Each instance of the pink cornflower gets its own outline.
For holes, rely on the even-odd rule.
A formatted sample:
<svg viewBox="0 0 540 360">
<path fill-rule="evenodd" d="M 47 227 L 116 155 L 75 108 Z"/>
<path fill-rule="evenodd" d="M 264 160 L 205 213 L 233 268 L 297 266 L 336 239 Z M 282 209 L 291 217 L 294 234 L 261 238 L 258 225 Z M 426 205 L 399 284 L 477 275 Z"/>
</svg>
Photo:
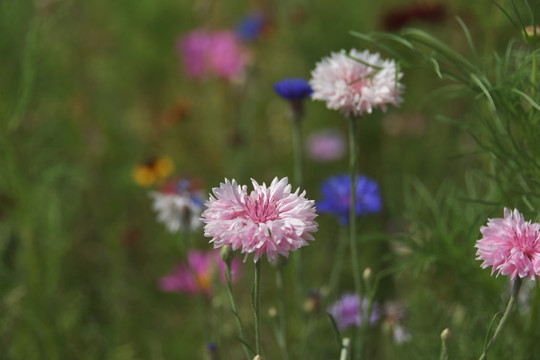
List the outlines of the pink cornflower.
<svg viewBox="0 0 540 360">
<path fill-rule="evenodd" d="M 204 252 L 196 250 L 192 250 L 188 252 L 187 264 L 181 263 L 176 265 L 171 273 L 160 278 L 158 284 L 160 289 L 165 292 L 184 292 L 192 294 L 203 293 L 208 296 L 212 296 L 212 283 L 218 271 L 221 279 L 224 284 L 226 281 L 225 273 L 226 269 L 226 265 L 221 258 L 219 251 L 214 251 Z M 231 263 L 231 276 L 233 281 L 236 280 L 240 272 L 240 261 L 234 258 Z"/>
<path fill-rule="evenodd" d="M 311 134 L 307 139 L 306 147 L 308 155 L 314 160 L 322 162 L 328 162 L 337 160 L 344 156 L 346 152 L 346 143 L 344 135 L 340 131 L 327 129 L 328 130 L 322 130 Z"/>
<path fill-rule="evenodd" d="M 229 244 L 233 250 L 241 249 L 241 252 L 246 254 L 246 258 L 250 253 L 254 253 L 254 261 L 257 262 L 265 253 L 270 261 L 276 263 L 278 254 L 288 257 L 288 253 L 308 244 L 306 240 L 313 240 L 312 232 L 316 232 L 318 225 L 314 220 L 316 216 L 314 202 L 305 198 L 305 191 L 299 194 L 299 188 L 293 193 L 286 177 L 280 180 L 276 177 L 268 188 L 264 182 L 261 186 L 252 178 L 253 190 L 249 195 L 246 185 L 240 187 L 235 180 L 230 181 L 225 178 L 225 183 L 221 183 L 219 188 L 213 188 L 213 194 L 205 204 L 207 208 L 202 215 L 202 221 L 206 224 L 204 228 L 204 235 L 213 239 L 209 240 L 214 243 L 214 249 Z"/>
<path fill-rule="evenodd" d="M 504 218 L 489 219 L 487 226 L 482 226 L 480 230 L 484 238 L 477 241 L 477 260 L 483 260 L 481 267 L 485 268 L 492 265 L 492 274 L 497 270 L 498 274 L 509 275 L 512 281 L 518 276 L 521 278 L 527 277 L 533 279 L 540 274 L 540 224 L 537 223 L 525 222 L 522 214 L 516 208 L 513 212 L 505 208 L 504 211 Z"/>
<path fill-rule="evenodd" d="M 178 47 L 181 58 L 182 57 L 187 74 L 194 78 L 199 78 L 210 75 L 230 80 L 239 76 L 243 73 L 249 59 L 247 51 L 242 45 L 234 32 L 229 30 L 215 31 L 214 32 L 201 29 L 193 31 L 182 37 L 179 41 Z"/>
<path fill-rule="evenodd" d="M 388 104 L 399 105 L 403 100 L 400 95 L 405 87 L 397 81 L 404 75 L 397 72 L 395 61 L 382 59 L 378 53 L 371 54 L 367 51 L 360 52 L 353 48 L 348 53 L 343 50 L 338 53 L 333 53 L 319 62 L 311 73 L 312 77 L 310 83 L 314 91 L 312 96 L 313 100 L 321 100 L 326 102 L 328 108 L 338 110 L 347 115 L 361 116 L 365 113 L 371 113 L 375 107 L 386 111 Z"/>
</svg>

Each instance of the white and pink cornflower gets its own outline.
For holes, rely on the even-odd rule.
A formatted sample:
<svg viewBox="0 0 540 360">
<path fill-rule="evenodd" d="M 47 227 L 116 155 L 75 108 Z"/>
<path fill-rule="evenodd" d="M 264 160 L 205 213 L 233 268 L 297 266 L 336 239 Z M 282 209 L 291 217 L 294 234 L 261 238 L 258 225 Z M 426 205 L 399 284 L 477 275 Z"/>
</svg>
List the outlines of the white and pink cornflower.
<svg viewBox="0 0 540 360">
<path fill-rule="evenodd" d="M 276 176 L 268 188 L 265 183 L 261 185 L 252 179 L 253 191 L 249 193 L 246 185 L 238 185 L 234 178 L 231 182 L 225 178 L 225 183 L 221 183 L 219 188 L 213 188 L 213 194 L 205 204 L 207 208 L 202 215 L 202 221 L 206 224 L 204 228 L 204 235 L 211 238 L 215 248 L 219 248 L 225 245 L 231 245 L 233 250 L 239 250 L 247 256 L 253 252 L 256 263 L 265 253 L 269 261 L 276 263 L 279 254 L 288 258 L 288 253 L 308 244 L 307 240 L 314 240 L 312 233 L 317 231 L 318 224 L 314 221 L 316 214 L 314 201 L 305 198 L 305 191 L 300 194 L 298 188 L 293 194 L 287 178 L 279 180 Z"/>
<path fill-rule="evenodd" d="M 203 210 L 202 192 L 196 180 L 188 177 L 185 177 L 178 180 L 168 182 L 157 191 L 150 191 L 150 197 L 154 199 L 153 208 L 157 215 L 157 220 L 165 225 L 168 230 L 172 233 L 180 231 L 194 231 L 200 228 L 202 224 L 200 220 L 200 216 Z"/>
<path fill-rule="evenodd" d="M 187 257 L 187 263 L 179 263 L 173 268 L 172 272 L 160 278 L 158 282 L 158 286 L 162 292 L 176 292 L 192 294 L 196 294 L 203 293 L 210 297 L 213 292 L 213 283 L 218 274 L 222 283 L 226 283 L 225 270 L 226 272 L 226 264 L 221 258 L 219 251 L 211 251 L 205 252 L 197 250 L 189 250 Z M 236 280 L 240 274 L 241 264 L 238 259 L 233 259 L 231 263 L 231 275 L 232 281 Z"/>
<path fill-rule="evenodd" d="M 339 110 L 347 116 L 360 116 L 366 113 L 372 113 L 373 109 L 379 108 L 383 111 L 387 110 L 388 103 L 397 106 L 403 101 L 401 97 L 404 87 L 399 81 L 404 74 L 397 72 L 395 60 L 382 59 L 378 53 L 372 54 L 367 50 L 360 52 L 352 48 L 348 53 L 344 50 L 322 59 L 311 73 L 312 77 L 310 83 L 313 90 L 312 99 L 325 101 L 329 109 Z"/>
<path fill-rule="evenodd" d="M 230 30 L 212 31 L 201 29 L 197 29 L 187 34 L 180 38 L 178 45 L 179 54 L 183 60 L 184 68 L 188 76 L 195 78 L 202 78 L 206 76 L 213 76 L 229 80 L 234 80 L 242 75 L 249 61 L 249 55 L 247 50 L 242 44 L 234 32 Z"/>
<path fill-rule="evenodd" d="M 487 226 L 482 226 L 480 230 L 484 238 L 477 241 L 477 260 L 483 260 L 482 268 L 492 267 L 492 274 L 497 271 L 497 275 L 501 274 L 510 276 L 511 280 L 515 280 L 516 277 L 523 278 L 527 277 L 533 279 L 540 275 L 540 224 L 524 220 L 523 216 L 516 208 L 514 211 L 504 208 L 504 218 L 489 219 Z"/>
</svg>

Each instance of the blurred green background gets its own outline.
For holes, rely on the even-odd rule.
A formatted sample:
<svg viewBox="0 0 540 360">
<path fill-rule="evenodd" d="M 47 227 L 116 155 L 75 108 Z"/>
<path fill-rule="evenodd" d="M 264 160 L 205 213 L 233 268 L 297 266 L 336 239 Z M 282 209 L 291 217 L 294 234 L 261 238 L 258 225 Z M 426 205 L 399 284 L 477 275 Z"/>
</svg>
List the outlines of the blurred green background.
<svg viewBox="0 0 540 360">
<path fill-rule="evenodd" d="M 349 33 L 384 30 L 384 15 L 416 1 L 299 1 L 45 0 L 0 0 L 0 359 L 149 359 L 158 360 L 207 358 L 206 344 L 216 342 L 222 359 L 238 359 L 242 354 L 225 294 L 219 290 L 213 298 L 159 292 L 156 280 L 185 258 L 186 244 L 203 250 L 211 248 L 201 231 L 193 235 L 170 234 L 155 219 L 147 189 L 134 183 L 132 170 L 152 157 L 170 156 L 175 164 L 175 174 L 202 178 L 208 192 L 226 178 L 248 183 L 250 177 L 269 183 L 273 177 L 293 176 L 291 126 L 287 104 L 273 92 L 273 83 L 286 77 L 308 77 L 316 62 L 331 52 L 351 48 L 381 50 Z M 458 125 L 474 119 L 472 98 L 447 99 L 434 92 L 443 85 L 431 69 L 407 68 L 403 80 L 406 87 L 403 106 L 370 116 L 360 126 L 360 171 L 380 182 L 385 204 L 383 214 L 361 220 L 362 261 L 377 270 L 393 269 L 381 288 L 381 298 L 400 299 L 408 303 L 409 315 L 406 324 L 413 336 L 412 342 L 396 346 L 385 334 L 373 334 L 370 359 L 431 359 L 439 357 L 441 330 L 451 327 L 450 356 L 456 359 L 472 359 L 479 355 L 492 314 L 501 309 L 501 294 L 508 285 L 505 279 L 495 279 L 475 261 L 474 243 L 487 217 L 502 216 L 500 197 L 483 180 L 490 164 L 485 156 L 469 155 L 478 151 L 475 141 Z M 177 51 L 178 37 L 196 28 L 233 29 L 243 17 L 260 8 L 269 17 L 269 31 L 247 46 L 252 55 L 248 78 L 241 86 L 210 78 L 199 81 L 187 78 Z M 499 9 L 488 1 L 424 1 L 444 7 L 444 16 L 432 21 L 414 20 L 406 25 L 424 29 L 464 55 L 471 56 L 463 31 L 453 17 L 461 16 L 476 41 L 481 61 L 489 62 L 494 51 L 501 51 L 517 32 Z M 308 347 L 306 359 L 337 359 L 334 335 L 324 313 L 327 304 L 335 300 L 323 298 L 319 313 L 305 315 L 291 313 L 290 342 L 298 355 L 302 346 Z M 320 215 L 316 241 L 302 251 L 306 266 L 304 282 L 310 288 L 324 290 L 337 237 L 335 218 Z M 534 359 L 538 353 L 538 328 L 516 316 L 511 333 L 493 353 L 494 359 Z M 274 271 L 265 260 L 263 272 L 263 337 L 268 359 L 280 359 L 266 311 L 276 303 Z M 306 136 L 319 129 L 334 128 L 347 132 L 347 124 L 340 113 L 327 110 L 324 104 L 308 101 L 303 129 Z M 310 199 L 320 199 L 320 183 L 328 177 L 348 171 L 346 159 L 323 164 L 307 159 L 304 187 Z M 247 261 L 242 279 L 235 286 L 242 315 L 250 322 L 251 261 Z M 302 345 L 305 317 L 311 317 L 313 330 L 308 343 Z M 339 284 L 342 290 L 352 290 L 352 275 L 346 274 Z M 395 249 L 400 243 L 415 256 L 404 255 Z M 285 284 L 294 290 L 294 277 L 290 273 Z M 467 202 L 467 198 L 487 199 L 491 202 Z M 182 104 L 189 104 L 186 115 L 178 111 Z M 291 289 L 290 307 L 298 300 Z M 516 353 L 515 337 L 522 337 Z"/>
</svg>

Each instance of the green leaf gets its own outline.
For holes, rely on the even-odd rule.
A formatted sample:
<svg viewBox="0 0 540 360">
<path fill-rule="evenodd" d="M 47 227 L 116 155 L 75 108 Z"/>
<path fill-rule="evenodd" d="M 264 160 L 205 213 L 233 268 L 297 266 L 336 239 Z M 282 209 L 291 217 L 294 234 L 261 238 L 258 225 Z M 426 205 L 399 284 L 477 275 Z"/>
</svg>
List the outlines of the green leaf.
<svg viewBox="0 0 540 360">
<path fill-rule="evenodd" d="M 540 110 L 540 105 L 533 100 L 533 99 L 523 92 L 517 89 L 513 88 L 512 91 L 513 92 L 518 94 L 522 97 L 532 106 L 538 110 Z"/>
<path fill-rule="evenodd" d="M 486 87 L 482 81 L 473 73 L 471 73 L 470 76 L 471 80 L 479 87 L 486 96 L 491 106 L 494 111 L 496 110 L 496 107 L 491 95 Z"/>
<path fill-rule="evenodd" d="M 326 313 L 327 316 L 332 326 L 332 328 L 336 337 L 337 345 L 338 343 L 338 348 L 341 349 L 342 343 L 342 338 L 339 330 L 338 329 L 337 324 L 334 318 L 330 313 Z"/>
</svg>

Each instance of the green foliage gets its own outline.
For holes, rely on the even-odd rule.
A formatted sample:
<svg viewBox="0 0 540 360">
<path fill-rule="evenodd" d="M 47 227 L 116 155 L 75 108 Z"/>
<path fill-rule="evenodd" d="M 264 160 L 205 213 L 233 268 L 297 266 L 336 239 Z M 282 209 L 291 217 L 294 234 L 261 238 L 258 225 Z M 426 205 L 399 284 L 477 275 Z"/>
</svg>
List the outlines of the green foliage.
<svg viewBox="0 0 540 360">
<path fill-rule="evenodd" d="M 288 76 L 308 77 L 315 62 L 332 51 L 369 44 L 398 59 L 407 85 L 404 108 L 375 114 L 360 125 L 360 171 L 380 181 L 385 203 L 384 214 L 363 219 L 358 234 L 362 265 L 371 267 L 380 281 L 376 300 L 404 300 L 409 311 L 403 325 L 412 333 L 412 343 L 395 344 L 382 325 L 369 330 L 369 359 L 434 359 L 440 355 L 440 331 L 449 326 L 448 358 L 467 359 L 479 356 L 492 315 L 501 309 L 501 296 L 507 286 L 504 279 L 491 277 L 473 257 L 480 227 L 491 217 L 500 217 L 504 206 L 519 208 L 529 220 L 538 217 L 540 194 L 540 90 L 537 73 L 540 54 L 539 46 L 522 41 L 524 27 L 538 22 L 539 1 L 510 1 L 488 7 L 477 2 L 455 1 L 446 11 L 461 14 L 456 20 L 404 29 L 398 33 L 366 33 L 378 28 L 381 15 L 401 2 L 302 1 L 266 3 L 272 22 L 268 36 L 248 45 L 253 60 L 246 80 L 241 86 L 209 78 L 197 82 L 185 76 L 175 49 L 178 36 L 197 27 L 229 29 L 252 8 L 244 1 L 86 1 L 60 0 L 0 1 L 0 268 L 0 358 L 8 360 L 31 359 L 205 359 L 207 342 L 215 341 L 222 359 L 243 358 L 224 287 L 216 284 L 214 297 L 161 293 L 156 280 L 185 258 L 187 248 L 210 249 L 202 233 L 169 235 L 153 215 L 147 189 L 135 185 L 130 174 L 137 165 L 151 157 L 167 155 L 174 159 L 177 175 L 190 174 L 204 179 L 208 191 L 226 177 L 245 183 L 252 177 L 268 182 L 275 176 L 292 176 L 292 139 L 287 104 L 273 93 L 272 83 Z M 338 294 L 326 292 L 340 230 L 333 218 L 321 214 L 316 241 L 303 250 L 305 288 L 318 289 L 319 301 L 308 314 L 298 308 L 306 299 L 297 291 L 296 276 L 288 267 L 285 282 L 291 358 L 322 359 L 338 358 L 342 335 L 325 313 Z M 530 316 L 516 312 L 489 358 L 535 359 L 540 352 L 540 289 L 533 289 Z M 278 306 L 274 269 L 263 264 L 261 291 L 261 327 L 266 359 L 280 358 L 281 352 L 271 331 L 270 308 Z M 308 198 L 319 199 L 319 186 L 326 177 L 345 172 L 346 159 L 324 164 L 307 159 L 304 177 Z M 326 110 L 323 104 L 308 102 L 303 127 L 304 134 L 330 127 L 345 131 L 347 126 L 340 114 Z M 233 286 L 241 318 L 245 320 L 248 346 L 253 343 L 250 298 L 252 278 L 248 259 L 242 279 Z M 352 291 L 350 257 L 346 250 L 337 291 Z M 190 104 L 191 112 L 171 125 L 163 121 L 184 100 Z"/>
</svg>

